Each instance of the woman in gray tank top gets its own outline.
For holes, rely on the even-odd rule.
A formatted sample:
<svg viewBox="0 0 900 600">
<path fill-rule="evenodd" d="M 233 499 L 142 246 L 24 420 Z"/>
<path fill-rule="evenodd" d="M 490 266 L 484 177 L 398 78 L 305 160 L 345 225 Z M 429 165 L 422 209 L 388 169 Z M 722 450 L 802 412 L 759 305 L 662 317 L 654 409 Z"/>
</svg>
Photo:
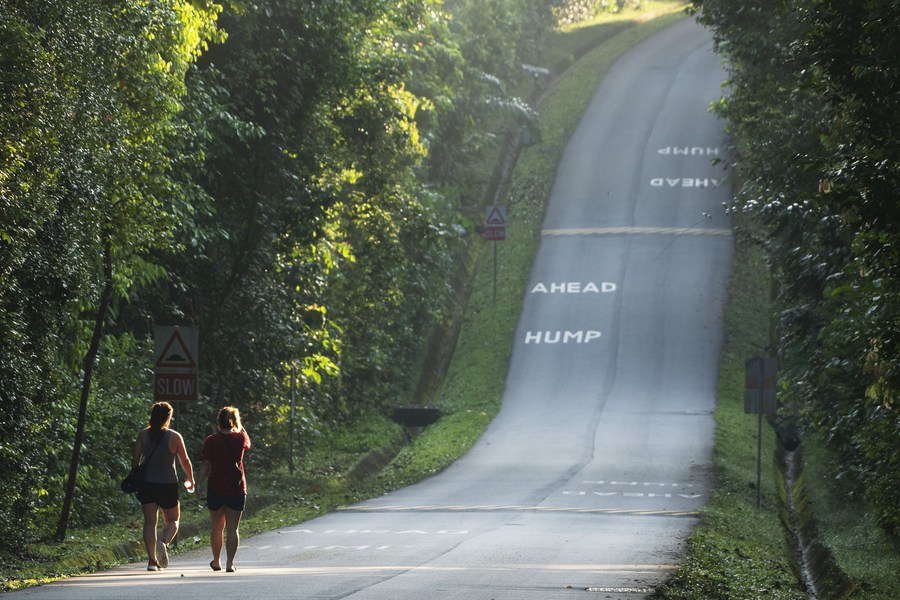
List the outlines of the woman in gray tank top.
<svg viewBox="0 0 900 600">
<path fill-rule="evenodd" d="M 144 477 L 138 493 L 144 517 L 143 538 L 148 555 L 147 571 L 158 571 L 168 566 L 168 545 L 174 538 L 179 528 L 180 508 L 178 498 L 179 490 L 175 462 L 177 458 L 186 476 L 185 486 L 189 492 L 193 492 L 194 480 L 192 464 L 187 454 L 182 436 L 176 431 L 169 429 L 173 411 L 170 403 L 160 402 L 152 406 L 149 425 L 139 433 L 133 448 L 132 467 L 146 462 Z M 161 509 L 164 523 L 161 535 L 157 536 L 158 514 Z"/>
</svg>

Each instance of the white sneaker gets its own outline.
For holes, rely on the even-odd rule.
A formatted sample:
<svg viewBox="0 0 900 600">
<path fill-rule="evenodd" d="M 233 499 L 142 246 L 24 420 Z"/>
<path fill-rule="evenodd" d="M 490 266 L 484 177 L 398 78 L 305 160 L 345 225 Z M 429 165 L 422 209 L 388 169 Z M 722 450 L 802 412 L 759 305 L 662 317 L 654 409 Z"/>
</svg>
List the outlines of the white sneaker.
<svg viewBox="0 0 900 600">
<path fill-rule="evenodd" d="M 160 570 L 159 566 L 154 562 L 148 562 L 147 571 L 155 572 Z"/>
<path fill-rule="evenodd" d="M 159 568 L 162 569 L 167 568 L 169 563 L 168 556 L 167 545 L 160 540 L 157 540 L 157 560 Z"/>
</svg>

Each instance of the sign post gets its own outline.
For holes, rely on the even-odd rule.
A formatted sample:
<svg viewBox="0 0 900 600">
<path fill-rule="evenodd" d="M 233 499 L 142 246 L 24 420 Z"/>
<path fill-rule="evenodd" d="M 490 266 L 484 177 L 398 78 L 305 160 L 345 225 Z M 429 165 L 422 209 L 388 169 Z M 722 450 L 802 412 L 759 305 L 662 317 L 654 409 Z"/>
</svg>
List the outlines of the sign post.
<svg viewBox="0 0 900 600">
<path fill-rule="evenodd" d="M 485 239 L 489 241 L 505 241 L 506 211 L 505 206 L 499 205 L 487 205 L 485 211 Z"/>
<path fill-rule="evenodd" d="M 773 357 L 760 358 L 756 357 L 747 360 L 745 364 L 745 380 L 744 413 L 749 414 L 758 414 L 758 422 L 757 493 L 756 506 L 760 508 L 761 498 L 761 464 L 762 442 L 762 427 L 763 415 L 774 415 L 777 410 L 776 390 L 777 376 L 777 359 Z"/>
<path fill-rule="evenodd" d="M 198 328 L 193 327 L 154 326 L 154 402 L 174 402 L 174 418 L 176 427 L 180 427 L 180 402 L 185 401 L 195 401 L 198 397 Z M 178 540 L 177 534 L 171 543 L 177 546 Z"/>
<path fill-rule="evenodd" d="M 487 205 L 485 211 L 485 240 L 494 242 L 493 247 L 493 298 L 496 302 L 497 270 L 497 248 L 496 241 L 505 241 L 506 215 L 506 207 L 501 205 Z"/>
</svg>

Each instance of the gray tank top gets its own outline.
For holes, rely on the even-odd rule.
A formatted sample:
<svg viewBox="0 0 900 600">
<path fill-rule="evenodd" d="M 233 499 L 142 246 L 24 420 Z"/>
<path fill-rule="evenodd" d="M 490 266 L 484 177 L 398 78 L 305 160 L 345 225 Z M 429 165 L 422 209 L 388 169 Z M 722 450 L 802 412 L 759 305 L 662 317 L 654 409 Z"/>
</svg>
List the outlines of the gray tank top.
<svg viewBox="0 0 900 600">
<path fill-rule="evenodd" d="M 169 430 L 164 430 L 158 446 L 153 450 L 156 440 L 151 439 L 148 431 L 148 439 L 144 449 L 144 456 L 150 455 L 152 450 L 152 455 L 147 463 L 145 474 L 145 480 L 154 483 L 177 483 L 177 476 L 175 468 L 175 454 L 169 452 L 169 443 L 172 432 Z"/>
</svg>

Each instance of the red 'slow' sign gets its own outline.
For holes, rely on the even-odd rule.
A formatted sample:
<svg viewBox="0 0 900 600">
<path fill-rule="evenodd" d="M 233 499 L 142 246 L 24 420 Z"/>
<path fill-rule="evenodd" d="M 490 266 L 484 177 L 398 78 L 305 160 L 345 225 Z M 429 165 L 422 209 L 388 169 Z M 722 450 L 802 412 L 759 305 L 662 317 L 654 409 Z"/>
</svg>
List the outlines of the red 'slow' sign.
<svg viewBox="0 0 900 600">
<path fill-rule="evenodd" d="M 154 397 L 156 401 L 182 401 L 195 400 L 197 397 L 197 373 L 156 373 L 154 384 Z"/>
<path fill-rule="evenodd" d="M 505 241 L 505 227 L 502 226 L 498 227 L 485 227 L 485 240 L 490 241 Z"/>
</svg>

